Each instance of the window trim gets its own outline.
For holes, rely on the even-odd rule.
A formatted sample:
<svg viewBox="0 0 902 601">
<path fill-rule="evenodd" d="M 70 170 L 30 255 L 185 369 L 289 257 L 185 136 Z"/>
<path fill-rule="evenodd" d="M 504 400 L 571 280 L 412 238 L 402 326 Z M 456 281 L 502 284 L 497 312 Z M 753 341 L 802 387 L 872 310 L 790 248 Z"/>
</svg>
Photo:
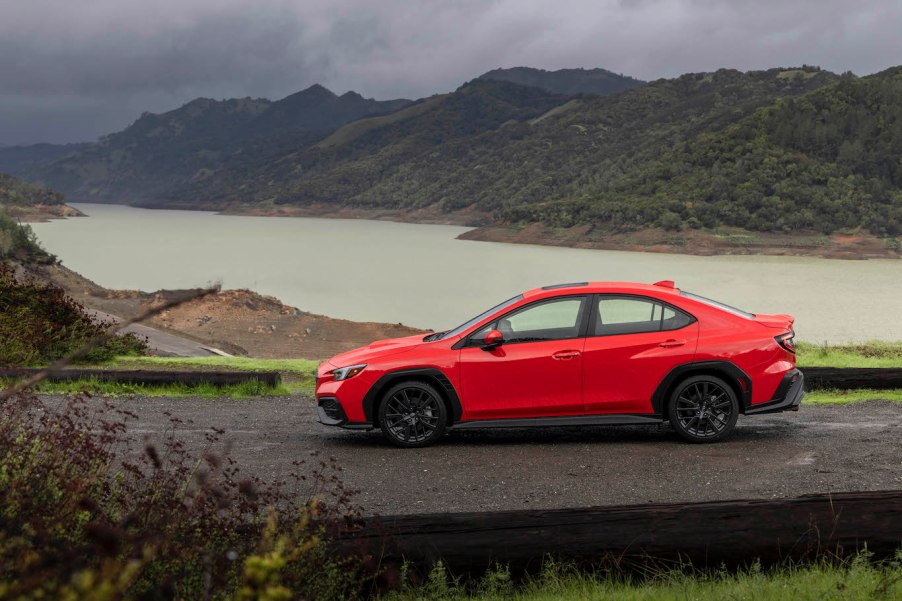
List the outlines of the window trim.
<svg viewBox="0 0 902 601">
<path fill-rule="evenodd" d="M 593 295 L 591 302 L 590 319 L 586 331 L 586 338 L 597 338 L 630 335 L 662 333 L 667 332 L 677 332 L 699 321 L 696 317 L 686 310 L 660 299 L 653 297 L 635 294 L 619 293 L 598 293 Z M 599 313 L 599 301 L 611 298 L 620 298 L 633 299 L 656 303 L 665 308 L 669 308 L 690 318 L 689 322 L 679 328 L 646 332 L 629 332 L 609 334 L 596 334 L 595 329 Z"/>
<path fill-rule="evenodd" d="M 554 296 L 541 299 L 521 305 L 491 318 L 487 321 L 478 325 L 467 335 L 455 344 L 451 349 L 478 348 L 482 345 L 473 341 L 472 337 L 486 326 L 505 318 L 510 315 L 543 304 L 571 299 L 583 299 L 584 303 L 580 311 L 577 335 L 569 338 L 560 338 L 538 341 L 504 341 L 502 346 L 572 340 L 585 338 L 589 327 L 590 316 L 592 312 L 591 307 L 586 311 L 587 303 L 591 303 L 593 294 L 582 293 Z"/>
</svg>

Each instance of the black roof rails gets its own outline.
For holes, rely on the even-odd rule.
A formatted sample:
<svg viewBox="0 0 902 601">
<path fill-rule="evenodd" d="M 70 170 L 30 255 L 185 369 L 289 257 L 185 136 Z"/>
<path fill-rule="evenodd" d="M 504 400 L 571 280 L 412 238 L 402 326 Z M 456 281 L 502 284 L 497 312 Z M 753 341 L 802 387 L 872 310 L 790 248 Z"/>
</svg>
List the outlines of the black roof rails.
<svg viewBox="0 0 902 601">
<path fill-rule="evenodd" d="M 551 290 L 563 288 L 588 286 L 588 282 L 579 282 L 575 283 L 568 283 L 552 285 L 545 286 L 541 287 L 541 290 Z"/>
</svg>

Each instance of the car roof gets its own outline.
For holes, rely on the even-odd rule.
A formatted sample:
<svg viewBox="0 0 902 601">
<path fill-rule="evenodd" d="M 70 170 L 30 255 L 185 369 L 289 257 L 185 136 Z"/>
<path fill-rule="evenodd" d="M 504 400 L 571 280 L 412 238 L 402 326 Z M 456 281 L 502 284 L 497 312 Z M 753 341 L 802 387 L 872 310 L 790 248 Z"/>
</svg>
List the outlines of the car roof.
<svg viewBox="0 0 902 601">
<path fill-rule="evenodd" d="M 651 284 L 632 282 L 581 282 L 549 285 L 527 291 L 523 293 L 524 298 L 555 296 L 563 292 L 572 293 L 596 293 L 649 294 L 657 296 L 663 294 L 679 294 L 680 290 L 675 285 L 672 280 L 664 280 Z"/>
</svg>

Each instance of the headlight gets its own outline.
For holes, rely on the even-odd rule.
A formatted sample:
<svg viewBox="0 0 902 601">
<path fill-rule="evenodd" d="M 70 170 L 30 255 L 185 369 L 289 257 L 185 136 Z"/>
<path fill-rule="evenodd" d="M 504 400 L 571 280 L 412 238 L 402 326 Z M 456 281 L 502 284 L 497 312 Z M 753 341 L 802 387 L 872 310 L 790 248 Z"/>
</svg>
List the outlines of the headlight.
<svg viewBox="0 0 902 601">
<path fill-rule="evenodd" d="M 366 368 L 367 364 L 359 364 L 359 365 L 337 368 L 331 371 L 334 380 L 339 381 L 348 379 L 357 375 L 360 373 Z"/>
</svg>

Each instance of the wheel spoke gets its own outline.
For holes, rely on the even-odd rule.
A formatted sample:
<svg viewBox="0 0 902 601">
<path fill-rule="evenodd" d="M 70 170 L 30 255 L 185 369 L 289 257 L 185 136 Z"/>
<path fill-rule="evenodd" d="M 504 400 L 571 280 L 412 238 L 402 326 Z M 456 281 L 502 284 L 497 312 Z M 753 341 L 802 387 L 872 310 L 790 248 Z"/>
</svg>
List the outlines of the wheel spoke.
<svg viewBox="0 0 902 601">
<path fill-rule="evenodd" d="M 398 389 L 386 402 L 384 417 L 384 428 L 389 436 L 399 441 L 410 444 L 426 442 L 434 433 L 441 422 L 440 406 L 441 400 L 429 391 L 418 387 Z"/>
<path fill-rule="evenodd" d="M 698 438 L 710 438 L 718 435 L 728 427 L 733 412 L 732 401 L 729 392 L 717 383 L 705 381 L 695 382 L 683 390 L 676 398 L 674 416 L 682 430 L 689 435 Z"/>
</svg>

